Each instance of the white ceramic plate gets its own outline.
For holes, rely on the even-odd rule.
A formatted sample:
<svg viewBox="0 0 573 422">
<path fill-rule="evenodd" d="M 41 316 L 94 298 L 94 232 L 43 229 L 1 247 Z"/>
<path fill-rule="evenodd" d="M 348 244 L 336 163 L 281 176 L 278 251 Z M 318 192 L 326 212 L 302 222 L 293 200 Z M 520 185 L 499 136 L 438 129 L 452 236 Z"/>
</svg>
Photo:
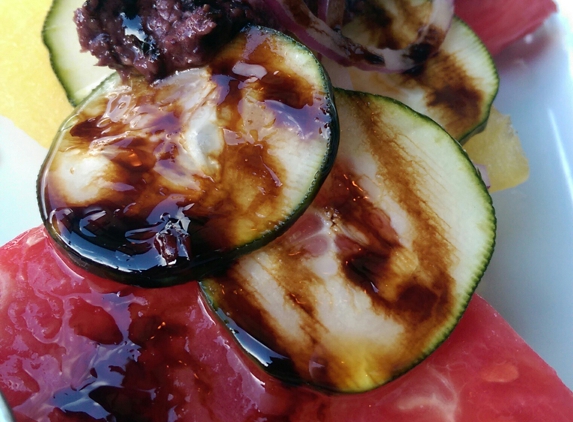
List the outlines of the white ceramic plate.
<svg viewBox="0 0 573 422">
<path fill-rule="evenodd" d="M 557 0 L 560 14 L 552 17 L 534 34 L 511 46 L 496 58 L 501 78 L 501 85 L 496 104 L 501 111 L 510 115 L 519 134 L 530 163 L 530 179 L 516 188 L 493 194 L 499 223 L 497 245 L 492 262 L 478 290 L 510 323 L 539 354 L 555 369 L 566 384 L 573 389 L 573 30 L 573 2 L 569 0 Z"/>
<path fill-rule="evenodd" d="M 569 387 L 573 389 L 573 30 L 573 3 L 569 0 L 557 0 L 561 14 L 552 17 L 539 31 L 507 49 L 497 59 L 502 82 L 496 105 L 502 112 L 510 114 L 522 140 L 531 168 L 530 180 L 517 188 L 494 194 L 499 224 L 498 243 L 494 257 L 479 290 L 502 314 L 536 351 L 554 368 Z M 46 151 L 6 119 L 0 118 L 0 244 L 3 244 L 27 229 L 40 224 L 35 195 L 36 175 Z"/>
</svg>

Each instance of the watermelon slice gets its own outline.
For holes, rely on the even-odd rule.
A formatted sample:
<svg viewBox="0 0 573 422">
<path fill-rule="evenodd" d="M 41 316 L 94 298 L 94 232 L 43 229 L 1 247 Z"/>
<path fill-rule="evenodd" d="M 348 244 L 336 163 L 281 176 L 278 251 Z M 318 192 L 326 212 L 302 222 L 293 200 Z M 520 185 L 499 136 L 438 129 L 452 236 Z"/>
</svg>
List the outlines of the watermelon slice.
<svg viewBox="0 0 573 422">
<path fill-rule="evenodd" d="M 557 11 L 557 7 L 553 0 L 529 0 L 525 1 L 491 0 L 455 0 L 455 13 L 475 31 L 482 40 L 492 55 L 497 54 L 513 42 L 532 32 L 540 26 L 548 16 Z"/>
<path fill-rule="evenodd" d="M 572 421 L 573 393 L 564 386 L 555 374 L 484 300 L 476 296 L 450 338 L 425 361 L 394 382 L 365 394 L 330 396 L 305 388 L 285 385 L 268 376 L 240 353 L 238 347 L 208 311 L 194 283 L 164 289 L 148 290 L 117 284 L 88 274 L 62 261 L 43 229 L 37 227 L 0 248 L 0 386 L 19 421 L 291 421 L 426 421 L 495 421 L 499 422 Z"/>
</svg>

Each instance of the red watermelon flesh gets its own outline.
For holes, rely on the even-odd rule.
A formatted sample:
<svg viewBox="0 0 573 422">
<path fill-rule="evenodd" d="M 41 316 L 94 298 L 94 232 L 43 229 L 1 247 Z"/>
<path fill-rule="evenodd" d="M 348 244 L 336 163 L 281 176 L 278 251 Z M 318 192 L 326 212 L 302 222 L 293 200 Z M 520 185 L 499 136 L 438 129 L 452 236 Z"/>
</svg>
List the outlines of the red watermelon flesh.
<svg viewBox="0 0 573 422">
<path fill-rule="evenodd" d="M 455 13 L 467 23 L 478 35 L 493 55 L 498 53 L 511 43 L 534 31 L 546 20 L 548 16 L 557 11 L 557 6 L 552 0 L 455 0 Z"/>
<path fill-rule="evenodd" d="M 43 229 L 37 227 L 0 248 L 0 387 L 13 407 L 19 421 L 237 421 L 423 421 L 556 422 L 573 420 L 573 393 L 564 386 L 555 374 L 484 300 L 475 296 L 460 323 L 448 340 L 424 362 L 394 382 L 365 394 L 342 396 L 328 396 L 306 388 L 285 385 L 267 375 L 239 351 L 238 347 L 206 307 L 195 283 L 170 288 L 147 290 L 121 285 L 95 277 L 64 262 L 57 253 Z"/>
</svg>

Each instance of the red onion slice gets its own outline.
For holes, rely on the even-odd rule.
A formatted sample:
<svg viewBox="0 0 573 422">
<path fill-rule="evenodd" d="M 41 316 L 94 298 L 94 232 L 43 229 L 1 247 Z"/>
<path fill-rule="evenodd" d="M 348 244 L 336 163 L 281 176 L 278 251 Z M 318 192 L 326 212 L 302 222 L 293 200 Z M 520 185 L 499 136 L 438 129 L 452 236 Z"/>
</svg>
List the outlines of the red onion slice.
<svg viewBox="0 0 573 422">
<path fill-rule="evenodd" d="M 328 25 L 325 21 L 314 15 L 303 0 L 266 0 L 266 5 L 285 29 L 291 32 L 302 42 L 315 51 L 345 66 L 354 66 L 364 69 L 374 69 L 385 72 L 402 72 L 422 63 L 437 51 L 449 28 L 454 11 L 453 0 L 429 0 L 432 4 L 432 12 L 430 17 L 424 25 L 418 30 L 418 38 L 406 48 L 402 49 L 379 48 L 367 47 L 356 43 Z M 330 14 L 327 9 L 336 5 L 336 1 L 332 0 L 319 7 L 319 14 L 328 19 Z"/>
</svg>

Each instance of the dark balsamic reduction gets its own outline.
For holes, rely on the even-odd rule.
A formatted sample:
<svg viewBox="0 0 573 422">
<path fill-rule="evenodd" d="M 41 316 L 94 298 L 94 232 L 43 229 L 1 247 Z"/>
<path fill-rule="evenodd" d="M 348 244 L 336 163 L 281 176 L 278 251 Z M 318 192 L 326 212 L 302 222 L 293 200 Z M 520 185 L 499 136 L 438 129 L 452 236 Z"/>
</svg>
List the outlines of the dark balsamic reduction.
<svg viewBox="0 0 573 422">
<path fill-rule="evenodd" d="M 239 343 L 260 365 L 264 367 L 266 372 L 291 385 L 298 385 L 304 382 L 297 373 L 290 358 L 272 349 L 257 339 L 256 335 L 261 332 L 260 327 L 254 331 L 255 335 L 239 326 L 232 318 L 221 309 L 217 309 L 216 313 L 220 319 L 224 321 Z M 243 314 L 239 318 L 243 324 L 248 316 Z M 246 326 L 252 327 L 256 325 L 256 321 L 252 320 Z"/>
<path fill-rule="evenodd" d="M 69 131 L 70 147 L 86 150 L 104 139 L 110 139 L 100 152 L 114 165 L 106 177 L 111 181 L 101 198 L 87 205 L 69 205 L 58 189 L 57 182 L 51 182 L 50 168 L 45 174 L 40 193 L 44 217 L 55 236 L 78 264 L 107 277 L 142 286 L 159 286 L 188 281 L 222 266 L 238 253 L 238 249 L 257 239 L 252 233 L 262 234 L 279 228 L 292 211 L 284 206 L 282 176 L 288 170 L 270 153 L 265 139 L 258 139 L 259 127 L 243 115 L 245 97 L 255 98 L 257 106 L 273 112 L 275 130 L 294 130 L 301 138 L 316 142 L 331 123 L 331 115 L 325 100 L 308 81 L 292 72 L 275 52 L 268 33 L 253 29 L 237 39 L 233 48 L 226 48 L 210 65 L 212 77 L 220 93 L 217 105 L 218 120 L 226 143 L 218 158 L 220 174 L 193 178 L 199 187 L 178 186 L 164 180 L 164 173 L 184 174 L 176 159 L 185 152 L 175 139 L 186 129 L 181 119 L 185 112 L 178 102 L 162 103 L 160 88 L 149 87 L 145 81 L 131 78 L 131 90 L 109 98 L 106 114 L 89 115 L 90 111 L 82 112 Z M 265 73 L 256 77 L 235 72 L 236 66 L 254 66 Z M 140 118 L 147 119 L 145 136 L 140 136 L 132 125 Z M 120 120 L 125 110 L 132 110 L 137 116 L 126 121 Z M 240 232 L 245 225 L 250 227 L 248 232 Z"/>
<path fill-rule="evenodd" d="M 364 192 L 355 181 L 355 177 L 348 172 L 342 172 L 338 167 L 332 174 L 329 196 L 339 199 L 331 199 L 342 224 L 352 225 L 367 240 L 358 242 L 343 234 L 338 235 L 335 242 L 338 247 L 343 271 L 348 281 L 357 285 L 370 296 L 373 304 L 384 310 L 390 310 L 393 316 L 405 320 L 410 324 L 420 323 L 430 317 L 439 297 L 429 288 L 417 283 L 415 278 L 402 288 L 395 301 L 388 300 L 382 293 L 392 269 L 388 268 L 392 254 L 402 246 L 396 233 L 390 223 L 390 218 L 380 209 L 374 206 L 365 196 Z"/>
<path fill-rule="evenodd" d="M 61 334 L 80 336 L 95 342 L 95 347 L 82 356 L 71 353 L 70 359 L 89 360 L 90 371 L 82 378 L 80 383 L 55 392 L 45 406 L 53 407 L 48 418 L 52 421 L 163 422 L 196 421 L 215 422 L 264 420 L 270 422 L 289 421 L 297 412 L 297 406 L 304 402 L 312 403 L 317 409 L 317 421 L 322 420 L 321 414 L 329 399 L 319 393 L 299 388 L 292 384 L 283 384 L 259 372 L 251 373 L 240 352 L 229 340 L 227 333 L 216 326 L 212 316 L 204 309 L 195 284 L 190 284 L 162 289 L 141 289 L 129 286 L 121 288 L 120 292 L 101 293 L 99 280 L 87 275 L 80 293 L 61 297 L 67 309 Z M 287 374 L 289 362 L 279 355 L 269 352 L 268 367 Z M 264 348 L 245 333 L 242 339 L 256 351 Z M 90 303 L 105 303 L 105 309 Z M 105 286 L 102 290 L 109 291 L 114 287 Z M 73 270 L 82 276 L 81 270 Z M 86 290 L 86 282 L 92 285 Z"/>
<path fill-rule="evenodd" d="M 357 182 L 356 176 L 339 160 L 307 213 L 317 212 L 333 216 L 335 226 L 352 228 L 360 233 L 360 239 L 346 235 L 344 230 L 338 230 L 335 239 L 339 269 L 349 283 L 355 285 L 369 296 L 374 310 L 382 315 L 388 315 L 404 324 L 406 331 L 403 336 L 404 343 L 412 342 L 412 350 L 416 350 L 420 337 L 417 327 L 428 326 L 423 335 L 430 335 L 435 324 L 439 325 L 449 309 L 450 275 L 441 272 L 442 260 L 447 260 L 447 255 L 439 259 L 439 245 L 435 247 L 437 255 L 428 254 L 429 263 L 423 263 L 433 268 L 423 270 L 437 273 L 431 277 L 435 281 L 428 285 L 413 273 L 406 279 L 399 279 L 399 285 L 393 284 L 395 278 L 392 257 L 403 247 L 385 212 L 373 204 Z M 274 321 L 249 293 L 249 282 L 232 265 L 227 273 L 203 286 L 216 305 L 219 315 L 246 351 L 252 355 L 268 373 L 288 383 L 311 384 L 315 387 L 336 391 L 341 382 L 331 370 L 329 360 L 302 361 L 312 356 L 316 344 L 282 345 L 276 342 L 278 337 Z M 325 329 L 315 313 L 316 302 L 324 298 L 317 297 L 313 287 L 324 282 L 305 266 L 300 264 L 309 254 L 296 239 L 284 235 L 265 250 L 273 260 L 272 275 L 301 316 L 305 333 L 320 333 Z M 313 237 L 314 223 L 307 233 L 301 232 L 302 236 Z M 385 140 L 377 139 L 375 145 L 383 144 Z M 415 209 L 416 198 L 410 198 Z M 422 220 L 423 212 L 414 210 L 419 215 Z M 396 367 L 397 374 L 404 369 Z"/>
<path fill-rule="evenodd" d="M 84 301 L 76 304 L 71 313 L 69 324 L 76 334 L 92 339 L 98 343 L 96 354 L 92 358 L 93 367 L 81 386 L 73 386 L 54 395 L 51 403 L 62 416 L 62 420 L 95 420 L 135 422 L 176 421 L 171 411 L 185 404 L 185 392 L 178 389 L 174 384 L 173 374 L 181 367 L 191 368 L 200 373 L 200 363 L 194 359 L 184 345 L 190 332 L 182 315 L 186 299 L 191 307 L 195 298 L 186 291 L 179 291 L 177 297 L 166 290 L 167 300 L 161 301 L 158 294 L 150 294 L 142 305 L 137 290 L 131 292 L 127 290 L 120 295 L 106 294 L 107 301 L 116 304 L 109 315 L 101 308 L 90 324 L 85 322 L 94 316 L 93 307 Z M 105 337 L 101 337 L 107 327 L 113 334 L 113 342 L 105 341 Z M 208 384 L 204 384 L 202 392 L 205 396 L 209 395 Z"/>
<path fill-rule="evenodd" d="M 446 122 L 449 133 L 457 139 L 467 134 L 461 131 L 474 126 L 482 119 L 480 111 L 481 106 L 486 99 L 483 92 L 478 89 L 471 89 L 475 84 L 462 63 L 457 62 L 455 55 L 450 55 L 440 50 L 438 59 L 434 61 L 430 65 L 422 64 L 399 76 L 399 84 L 409 85 L 413 81 L 425 90 L 425 102 Z"/>
<path fill-rule="evenodd" d="M 336 215 L 337 224 L 356 227 L 368 240 L 360 244 L 341 233 L 334 240 L 338 248 L 337 263 L 349 282 L 358 284 L 382 310 L 394 307 L 378 295 L 379 283 L 383 282 L 386 272 L 385 265 L 394 248 L 399 246 L 399 241 L 386 215 L 373 205 L 356 182 L 354 176 L 346 171 L 343 166 L 337 163 L 313 204 L 313 211 L 325 212 Z M 294 349 L 285 349 L 277 343 L 273 322 L 267 320 L 264 310 L 259 309 L 257 301 L 249 299 L 242 286 L 243 279 L 234 272 L 232 267 L 227 273 L 206 285 L 206 289 L 216 304 L 219 316 L 227 325 L 244 349 L 254 357 L 267 372 L 287 383 L 305 384 L 310 382 L 308 374 L 299 372 L 295 364 L 301 358 L 291 354 Z M 303 320 L 309 333 L 319 333 L 324 329 L 314 313 L 314 305 L 306 299 L 314 297 L 312 291 L 314 283 L 321 283 L 312 272 L 299 264 L 309 254 L 286 236 L 275 241 L 267 253 L 278 258 L 274 262 L 280 269 L 273 272 L 278 284 L 288 293 L 295 308 L 305 316 Z M 316 387 L 336 390 L 339 381 L 332 378 L 328 370 L 329 362 L 308 362 L 307 368 L 313 367 L 312 383 Z M 434 303 L 416 303 L 426 309 Z M 306 350 L 297 350 L 302 355 L 312 355 Z M 302 234 L 312 236 L 312 229 L 310 233 Z"/>
</svg>

